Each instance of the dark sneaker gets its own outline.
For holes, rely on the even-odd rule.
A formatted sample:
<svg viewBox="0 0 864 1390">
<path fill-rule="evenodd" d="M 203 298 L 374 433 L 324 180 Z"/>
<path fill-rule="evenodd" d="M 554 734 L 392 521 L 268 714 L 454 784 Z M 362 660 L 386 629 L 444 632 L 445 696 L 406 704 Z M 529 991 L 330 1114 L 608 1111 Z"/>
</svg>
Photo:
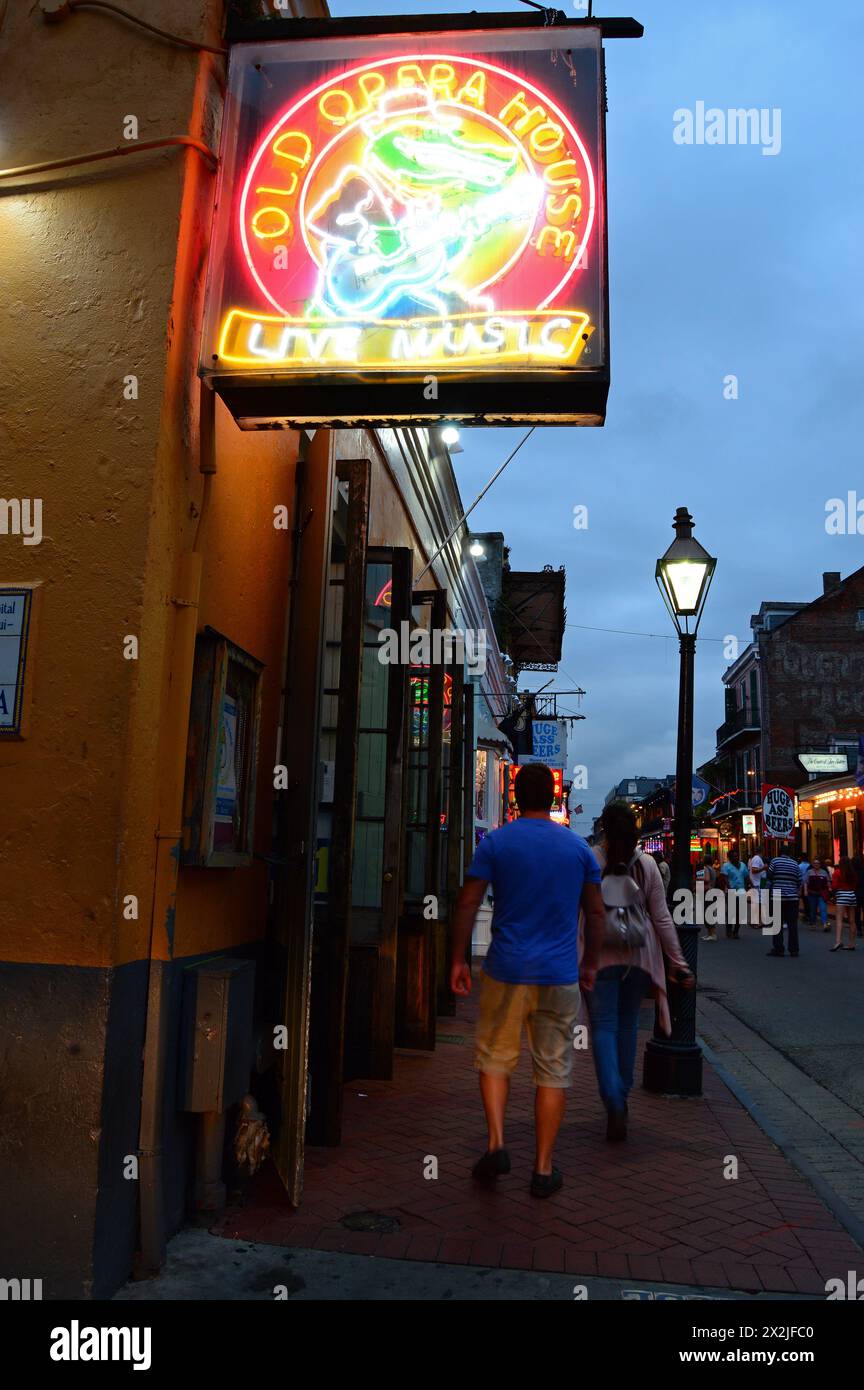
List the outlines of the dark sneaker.
<svg viewBox="0 0 864 1390">
<path fill-rule="evenodd" d="M 475 1165 L 472 1171 L 473 1179 L 480 1181 L 491 1181 L 510 1172 L 510 1159 L 508 1151 L 503 1148 L 493 1152 L 486 1152 Z"/>
<path fill-rule="evenodd" d="M 612 1111 L 608 1112 L 606 1139 L 611 1142 L 619 1142 L 627 1139 L 627 1110 L 620 1112 Z"/>
<path fill-rule="evenodd" d="M 531 1174 L 530 1192 L 533 1197 L 544 1198 L 552 1195 L 563 1187 L 563 1174 L 553 1166 L 552 1172 L 548 1175 L 536 1173 Z"/>
</svg>

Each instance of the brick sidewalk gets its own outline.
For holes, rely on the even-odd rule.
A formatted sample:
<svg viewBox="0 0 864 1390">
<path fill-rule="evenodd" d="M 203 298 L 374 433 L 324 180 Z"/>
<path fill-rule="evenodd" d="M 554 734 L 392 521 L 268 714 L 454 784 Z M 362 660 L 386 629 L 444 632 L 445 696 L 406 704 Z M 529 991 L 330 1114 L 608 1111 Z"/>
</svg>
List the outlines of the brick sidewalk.
<svg viewBox="0 0 864 1390">
<path fill-rule="evenodd" d="M 527 1190 L 533 1160 L 531 1064 L 524 1052 L 512 1085 L 507 1137 L 514 1170 L 491 1191 L 471 1182 L 470 1167 L 486 1144 L 472 1051 L 475 997 L 459 1004 L 457 1018 L 439 1019 L 436 1054 L 397 1054 L 393 1082 L 352 1082 L 346 1087 L 344 1141 L 340 1148 L 307 1150 L 304 1202 L 297 1211 L 290 1206 L 270 1165 L 254 1180 L 246 1207 L 226 1212 L 213 1229 L 219 1235 L 276 1244 L 456 1264 L 566 1272 L 571 1274 L 824 1296 L 826 1279 L 864 1270 L 862 1251 L 706 1064 L 703 1100 L 668 1100 L 640 1090 L 641 1060 L 631 1101 L 631 1136 L 625 1145 L 608 1145 L 590 1055 L 580 1051 L 555 1160 L 565 1175 L 565 1189 L 549 1200 L 532 1199 Z M 393 1217 L 394 1229 L 388 1234 L 346 1229 L 340 1221 L 362 1211 Z M 723 1179 L 725 1156 L 738 1157 L 738 1180 Z M 438 1180 L 423 1179 L 425 1156 L 438 1158 Z"/>
</svg>

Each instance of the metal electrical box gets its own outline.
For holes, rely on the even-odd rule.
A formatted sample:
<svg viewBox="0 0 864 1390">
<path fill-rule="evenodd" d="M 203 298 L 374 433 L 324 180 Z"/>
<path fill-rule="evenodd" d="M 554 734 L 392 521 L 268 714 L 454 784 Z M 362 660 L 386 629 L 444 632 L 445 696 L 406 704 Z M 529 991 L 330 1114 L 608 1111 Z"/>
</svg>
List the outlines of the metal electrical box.
<svg viewBox="0 0 864 1390">
<path fill-rule="evenodd" d="M 194 1112 L 222 1112 L 247 1094 L 253 1058 L 253 1019 L 255 966 L 253 961 L 222 957 L 191 966 L 186 973 L 183 1001 L 178 1109 Z"/>
</svg>

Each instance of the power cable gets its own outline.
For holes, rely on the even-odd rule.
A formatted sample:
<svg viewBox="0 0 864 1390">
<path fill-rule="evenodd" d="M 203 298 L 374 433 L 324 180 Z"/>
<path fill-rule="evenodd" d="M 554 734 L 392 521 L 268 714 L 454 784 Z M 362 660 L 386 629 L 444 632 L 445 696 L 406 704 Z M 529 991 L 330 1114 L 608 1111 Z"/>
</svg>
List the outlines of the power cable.
<svg viewBox="0 0 864 1390">
<path fill-rule="evenodd" d="M 194 150 L 206 160 L 213 170 L 218 166 L 218 157 L 205 143 L 187 135 L 179 135 L 143 142 L 137 141 L 111 148 L 22 166 L 0 169 L 0 179 L 18 177 L 105 160 L 172 146 L 183 146 Z"/>
<path fill-rule="evenodd" d="M 42 0 L 41 8 L 45 21 L 49 23 L 57 23 L 81 9 L 97 9 L 111 13 L 172 44 L 196 51 L 208 52 L 220 56 L 225 56 L 229 51 L 227 47 L 215 47 L 182 37 L 161 29 L 118 5 L 111 3 L 107 0 Z"/>
<path fill-rule="evenodd" d="M 564 627 L 569 628 L 623 635 L 656 638 L 664 640 L 676 640 L 678 634 L 659 634 L 651 632 L 645 632 L 607 628 L 567 622 Z M 713 637 L 699 636 L 697 640 L 703 642 L 714 642 L 723 643 L 728 639 L 724 637 Z"/>
<path fill-rule="evenodd" d="M 424 568 L 413 581 L 414 586 L 423 578 L 466 520 L 510 462 L 534 432 L 537 427 L 533 425 L 526 433 L 471 504 L 459 519 L 446 538 L 433 554 Z"/>
</svg>

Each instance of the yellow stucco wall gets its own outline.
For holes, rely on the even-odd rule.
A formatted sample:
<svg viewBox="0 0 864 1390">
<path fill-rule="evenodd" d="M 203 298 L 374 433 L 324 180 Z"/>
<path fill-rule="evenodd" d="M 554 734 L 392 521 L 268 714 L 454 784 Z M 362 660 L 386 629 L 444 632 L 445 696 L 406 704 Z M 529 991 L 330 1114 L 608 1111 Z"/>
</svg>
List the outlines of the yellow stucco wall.
<svg viewBox="0 0 864 1390">
<path fill-rule="evenodd" d="M 269 853 L 279 704 L 292 541 L 290 532 L 273 526 L 274 507 L 283 505 L 293 511 L 297 435 L 245 433 L 238 430 L 227 411 L 217 403 L 217 473 L 205 529 L 205 556 L 199 617 L 201 626 L 209 623 L 266 664 L 262 679 L 262 710 L 258 768 L 255 849 L 258 854 Z M 266 866 L 259 859 L 252 866 L 235 869 L 180 868 L 174 955 L 183 956 L 240 944 L 264 934 L 267 884 Z"/>
<path fill-rule="evenodd" d="M 1 337 L 0 496 L 42 498 L 44 540 L 27 548 L 16 536 L 0 536 L 0 581 L 42 580 L 43 594 L 30 737 L 0 744 L 6 815 L 1 855 L 16 871 L 5 874 L 0 957 L 17 961 L 107 965 L 146 955 L 154 870 L 160 719 L 169 680 L 167 658 L 178 555 L 191 544 L 202 485 L 197 468 L 197 349 L 213 176 L 195 154 L 172 150 L 0 184 L 0 266 L 7 331 Z M 81 12 L 57 27 L 46 27 L 33 7 L 17 6 L 8 13 L 0 33 L 0 164 L 17 165 L 120 144 L 126 116 L 137 116 L 140 140 L 187 132 L 217 143 L 220 60 L 164 45 L 106 15 Z M 218 470 L 205 529 L 200 622 L 214 625 L 266 663 L 262 750 L 272 763 L 290 539 L 271 525 L 274 505 L 292 502 L 296 435 L 243 435 L 218 407 Z M 175 949 L 183 953 L 223 946 L 261 931 L 265 883 L 260 867 L 251 871 L 181 871 Z M 222 7 L 218 0 L 147 0 L 149 22 L 210 42 L 218 41 Z M 125 921 L 120 907 L 126 893 L 139 899 L 138 920 Z M 127 633 L 140 639 L 139 660 L 122 658 Z M 124 377 L 138 376 L 138 400 L 124 400 Z"/>
</svg>

